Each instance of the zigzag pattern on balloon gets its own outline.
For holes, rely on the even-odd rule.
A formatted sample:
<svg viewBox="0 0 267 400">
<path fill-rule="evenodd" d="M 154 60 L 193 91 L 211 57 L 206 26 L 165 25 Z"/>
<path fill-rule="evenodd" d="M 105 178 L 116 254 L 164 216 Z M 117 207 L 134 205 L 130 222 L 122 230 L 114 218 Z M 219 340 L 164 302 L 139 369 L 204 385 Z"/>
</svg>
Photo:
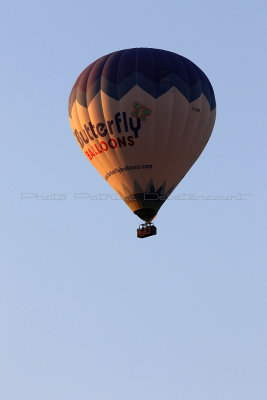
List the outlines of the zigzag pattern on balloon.
<svg viewBox="0 0 267 400">
<path fill-rule="evenodd" d="M 151 178 L 146 186 L 146 188 L 142 188 L 137 179 L 135 179 L 133 184 L 134 188 L 134 193 L 145 194 L 147 195 L 152 194 L 157 194 L 158 196 L 162 196 L 162 198 L 167 199 L 174 189 L 174 186 L 171 186 L 167 191 L 166 188 L 167 181 L 165 180 L 156 190 L 153 180 Z M 122 182 L 122 187 L 124 191 L 124 193 L 123 193 L 117 188 L 114 189 L 120 194 L 120 196 L 123 198 L 131 197 L 133 194 L 133 190 L 129 188 L 123 183 Z"/>
<path fill-rule="evenodd" d="M 126 94 L 136 85 L 140 87 L 145 91 L 155 98 L 157 98 L 165 93 L 173 87 L 177 88 L 185 97 L 190 102 L 195 100 L 203 93 L 209 102 L 211 111 L 215 108 L 216 104 L 213 89 L 208 79 L 201 69 L 189 60 L 184 57 L 168 51 L 153 49 L 139 48 L 115 52 L 101 58 L 90 65 L 83 71 L 77 80 L 70 95 L 69 115 L 76 98 L 78 103 L 87 108 L 90 103 L 100 90 L 101 90 L 114 99 L 119 100 Z M 150 62 L 143 63 L 142 53 L 149 54 Z"/>
<path fill-rule="evenodd" d="M 198 98 L 203 93 L 209 102 L 211 111 L 215 106 L 215 99 L 210 92 L 209 88 L 205 82 L 200 80 L 191 87 L 186 84 L 178 75 L 171 73 L 162 81 L 160 81 L 156 84 L 138 72 L 130 76 L 124 81 L 117 85 L 104 78 L 99 79 L 86 91 L 86 98 L 79 90 L 77 97 L 78 102 L 85 107 L 90 103 L 100 90 L 101 90 L 107 95 L 118 101 L 132 89 L 136 85 L 143 89 L 146 92 L 156 99 L 174 87 L 180 91 L 189 102 L 192 102 Z M 167 77 L 169 81 L 167 84 Z"/>
</svg>

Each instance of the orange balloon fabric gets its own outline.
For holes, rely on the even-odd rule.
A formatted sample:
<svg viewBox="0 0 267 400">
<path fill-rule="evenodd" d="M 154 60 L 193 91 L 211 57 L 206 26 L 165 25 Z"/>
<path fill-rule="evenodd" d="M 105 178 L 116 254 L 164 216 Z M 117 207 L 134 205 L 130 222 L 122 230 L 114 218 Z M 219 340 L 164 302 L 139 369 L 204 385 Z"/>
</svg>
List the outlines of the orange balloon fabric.
<svg viewBox="0 0 267 400">
<path fill-rule="evenodd" d="M 138 217 L 146 221 L 151 221 L 156 215 L 159 209 L 201 154 L 209 139 L 215 123 L 216 107 L 214 91 L 206 75 L 191 61 L 177 54 L 164 50 L 145 48 L 135 48 L 115 52 L 102 57 L 91 64 L 80 74 L 71 92 L 69 103 L 69 118 L 72 129 L 77 141 L 86 157 Z"/>
</svg>

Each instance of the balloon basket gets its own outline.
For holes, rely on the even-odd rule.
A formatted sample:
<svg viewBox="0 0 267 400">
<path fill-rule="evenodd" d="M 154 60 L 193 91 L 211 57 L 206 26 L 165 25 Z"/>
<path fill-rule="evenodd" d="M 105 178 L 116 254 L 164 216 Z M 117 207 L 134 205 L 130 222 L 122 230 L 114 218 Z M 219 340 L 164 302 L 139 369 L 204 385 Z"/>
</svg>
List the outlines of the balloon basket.
<svg viewBox="0 0 267 400">
<path fill-rule="evenodd" d="M 157 228 L 151 223 L 148 222 L 144 224 L 141 224 L 137 230 L 137 237 L 140 238 L 144 238 L 158 234 L 157 233 Z"/>
</svg>

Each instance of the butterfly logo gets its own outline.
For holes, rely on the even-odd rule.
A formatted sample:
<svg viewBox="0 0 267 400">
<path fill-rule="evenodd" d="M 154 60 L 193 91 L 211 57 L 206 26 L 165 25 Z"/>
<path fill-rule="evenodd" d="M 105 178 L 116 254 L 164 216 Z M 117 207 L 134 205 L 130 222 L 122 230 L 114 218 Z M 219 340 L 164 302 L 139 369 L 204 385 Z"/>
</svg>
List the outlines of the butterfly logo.
<svg viewBox="0 0 267 400">
<path fill-rule="evenodd" d="M 134 111 L 133 109 L 132 113 L 131 113 L 133 117 L 137 117 L 141 119 L 141 121 L 146 121 L 146 117 L 150 116 L 152 114 L 152 110 L 147 107 L 144 105 L 142 105 L 138 102 L 134 102 L 133 105 Z"/>
</svg>

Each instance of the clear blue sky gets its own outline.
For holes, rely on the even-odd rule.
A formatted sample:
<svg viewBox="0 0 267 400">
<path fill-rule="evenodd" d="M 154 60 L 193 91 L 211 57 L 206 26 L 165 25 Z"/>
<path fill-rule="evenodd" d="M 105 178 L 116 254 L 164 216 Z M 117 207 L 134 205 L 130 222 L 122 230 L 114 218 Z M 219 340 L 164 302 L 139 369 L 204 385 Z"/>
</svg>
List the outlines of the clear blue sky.
<svg viewBox="0 0 267 400">
<path fill-rule="evenodd" d="M 0 397 L 4 400 L 149 400 L 263 400 L 267 398 L 267 356 L 266 187 L 266 92 L 267 57 L 266 52 L 266 3 L 262 1 L 144 1 L 17 1 L 4 2 L 1 6 L 0 29 L 1 63 L 0 67 L 1 147 L 1 167 L 0 338 Z M 186 56 L 202 68 L 212 82 L 217 100 L 217 120 L 213 134 L 203 154 L 174 193 L 187 199 L 168 201 L 157 216 L 158 236 L 144 240 L 136 240 L 137 218 L 122 201 L 74 200 L 75 193 L 113 193 L 111 189 L 89 163 L 77 144 L 69 125 L 67 109 L 68 97 L 77 75 L 95 59 L 114 50 L 139 46 L 167 49 Z M 41 200 L 54 193 L 66 195 L 66 200 Z M 208 196 L 234 196 L 232 200 L 204 200 Z M 21 199 L 21 193 L 36 193 L 40 199 Z M 188 200 L 188 194 L 199 196 L 198 200 Z M 244 200 L 235 200 L 239 194 L 246 195 Z"/>
</svg>

